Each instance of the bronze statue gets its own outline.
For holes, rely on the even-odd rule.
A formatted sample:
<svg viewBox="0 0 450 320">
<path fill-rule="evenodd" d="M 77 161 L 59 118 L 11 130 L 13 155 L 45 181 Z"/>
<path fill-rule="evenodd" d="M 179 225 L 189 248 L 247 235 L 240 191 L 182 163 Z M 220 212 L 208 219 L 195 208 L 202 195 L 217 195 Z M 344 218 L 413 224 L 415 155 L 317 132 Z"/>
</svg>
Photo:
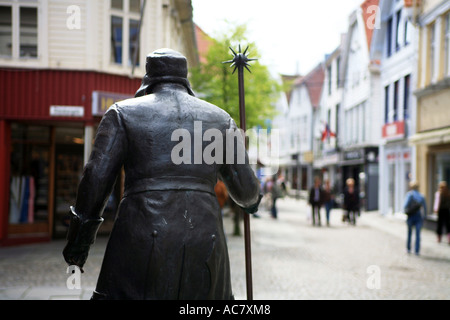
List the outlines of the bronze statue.
<svg viewBox="0 0 450 320">
<path fill-rule="evenodd" d="M 123 166 L 125 171 L 125 190 L 107 246 L 93 299 L 233 299 L 227 244 L 224 233 L 221 212 L 214 190 L 218 178 L 225 183 L 230 197 L 248 213 L 256 213 L 261 197 L 258 181 L 249 165 L 246 152 L 244 162 L 240 161 L 237 149 L 244 144 L 242 136 L 238 135 L 230 157 L 226 136 L 237 128 L 233 119 L 222 109 L 195 97 L 187 78 L 187 61 L 183 55 L 170 49 L 159 49 L 147 56 L 146 74 L 135 98 L 116 103 L 105 114 L 99 126 L 90 158 L 85 167 L 79 186 L 75 207 L 71 207 L 72 216 L 68 234 L 68 241 L 63 253 L 66 262 L 83 267 L 102 220 L 101 215 L 116 178 Z M 213 140 L 224 149 L 222 159 L 212 162 L 198 157 Z M 183 135 L 174 135 L 177 129 L 194 137 L 189 144 L 190 150 L 179 148 Z M 202 138 L 200 148 L 193 144 L 199 140 L 194 135 L 200 127 Z M 209 140 L 203 135 L 207 132 L 216 132 L 215 136 Z M 217 160 L 220 149 L 211 154 Z"/>
</svg>

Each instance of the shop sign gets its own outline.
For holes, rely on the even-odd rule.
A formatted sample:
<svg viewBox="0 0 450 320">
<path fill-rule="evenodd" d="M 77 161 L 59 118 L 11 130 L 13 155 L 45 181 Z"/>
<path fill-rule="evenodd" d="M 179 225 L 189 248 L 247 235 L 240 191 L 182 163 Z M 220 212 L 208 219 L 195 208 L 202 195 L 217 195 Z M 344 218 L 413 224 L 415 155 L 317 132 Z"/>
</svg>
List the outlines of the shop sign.
<svg viewBox="0 0 450 320">
<path fill-rule="evenodd" d="M 84 107 L 82 106 L 50 106 L 50 116 L 69 117 L 83 117 L 84 115 Z"/>
<path fill-rule="evenodd" d="M 308 163 L 313 163 L 314 159 L 314 156 L 312 151 L 307 151 L 309 152 L 305 152 L 302 154 L 302 158 L 303 162 Z"/>
<path fill-rule="evenodd" d="M 92 91 L 92 116 L 103 116 L 110 106 L 117 102 L 127 99 L 131 98 L 134 96 L 123 94 L 113 93 L 109 92 L 97 91 Z"/>
<path fill-rule="evenodd" d="M 350 160 L 359 160 L 363 159 L 363 154 L 362 150 L 352 150 L 354 151 L 349 151 L 344 153 L 344 159 L 345 161 Z"/>
<path fill-rule="evenodd" d="M 386 139 L 393 139 L 404 138 L 405 134 L 405 122 L 403 121 L 400 121 L 392 123 L 386 124 L 382 127 L 382 137 Z"/>
</svg>

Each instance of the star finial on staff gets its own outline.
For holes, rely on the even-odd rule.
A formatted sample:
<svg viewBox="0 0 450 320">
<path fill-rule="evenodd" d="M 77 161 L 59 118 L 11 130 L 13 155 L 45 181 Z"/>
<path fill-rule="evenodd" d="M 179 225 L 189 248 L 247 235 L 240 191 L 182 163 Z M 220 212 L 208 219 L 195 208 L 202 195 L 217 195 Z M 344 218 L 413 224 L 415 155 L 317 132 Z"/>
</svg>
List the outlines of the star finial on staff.
<svg viewBox="0 0 450 320">
<path fill-rule="evenodd" d="M 256 59 L 252 59 L 248 58 L 248 53 L 247 55 L 248 47 L 243 51 L 245 52 L 241 53 L 241 46 L 239 43 L 239 52 L 237 53 L 230 47 L 229 47 L 235 57 L 231 60 L 225 61 L 222 63 L 232 63 L 230 67 L 234 67 L 233 73 L 233 75 L 237 68 L 242 68 L 244 67 L 251 73 L 248 62 L 251 61 L 258 60 Z"/>
</svg>

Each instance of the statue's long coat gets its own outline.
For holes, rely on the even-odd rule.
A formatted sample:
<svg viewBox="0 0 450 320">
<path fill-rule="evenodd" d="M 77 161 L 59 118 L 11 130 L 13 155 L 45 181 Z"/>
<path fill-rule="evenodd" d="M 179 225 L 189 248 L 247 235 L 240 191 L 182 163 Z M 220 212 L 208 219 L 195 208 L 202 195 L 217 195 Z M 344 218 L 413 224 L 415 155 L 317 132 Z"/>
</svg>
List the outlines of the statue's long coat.
<svg viewBox="0 0 450 320">
<path fill-rule="evenodd" d="M 125 171 L 125 190 L 109 240 L 93 299 L 232 299 L 232 293 L 228 252 L 220 208 L 214 192 L 214 186 L 218 178 L 224 181 L 231 197 L 243 208 L 251 207 L 258 202 L 259 184 L 249 164 L 226 163 L 226 149 L 223 153 L 223 164 L 193 164 L 199 152 L 194 146 L 194 123 L 200 120 L 203 133 L 208 129 L 215 128 L 222 132 L 224 146 L 226 129 L 236 129 L 236 124 L 226 112 L 213 105 L 189 95 L 184 88 L 177 85 L 164 84 L 157 92 L 138 98 L 130 99 L 116 104 L 107 111 L 100 123 L 90 159 L 85 168 L 79 187 L 75 211 L 85 219 L 94 219 L 100 216 L 118 174 L 123 166 Z M 192 147 L 191 154 L 192 164 L 174 164 L 173 157 L 183 157 L 183 151 L 172 153 L 181 142 L 179 134 L 174 140 L 172 133 L 177 129 L 186 129 L 190 134 Z M 202 150 L 212 142 L 205 138 Z"/>
</svg>

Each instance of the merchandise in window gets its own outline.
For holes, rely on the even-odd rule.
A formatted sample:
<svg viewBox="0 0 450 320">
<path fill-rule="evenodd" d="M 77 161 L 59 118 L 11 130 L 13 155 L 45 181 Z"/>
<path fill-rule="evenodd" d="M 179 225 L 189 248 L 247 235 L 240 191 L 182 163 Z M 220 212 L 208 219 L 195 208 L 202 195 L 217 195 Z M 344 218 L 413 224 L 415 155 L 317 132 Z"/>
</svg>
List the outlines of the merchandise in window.
<svg viewBox="0 0 450 320">
<path fill-rule="evenodd" d="M 15 224 L 32 223 L 42 221 L 48 221 L 48 200 L 49 166 L 49 127 L 31 126 L 12 124 L 12 131 L 11 173 L 10 186 L 9 224 Z"/>
</svg>

